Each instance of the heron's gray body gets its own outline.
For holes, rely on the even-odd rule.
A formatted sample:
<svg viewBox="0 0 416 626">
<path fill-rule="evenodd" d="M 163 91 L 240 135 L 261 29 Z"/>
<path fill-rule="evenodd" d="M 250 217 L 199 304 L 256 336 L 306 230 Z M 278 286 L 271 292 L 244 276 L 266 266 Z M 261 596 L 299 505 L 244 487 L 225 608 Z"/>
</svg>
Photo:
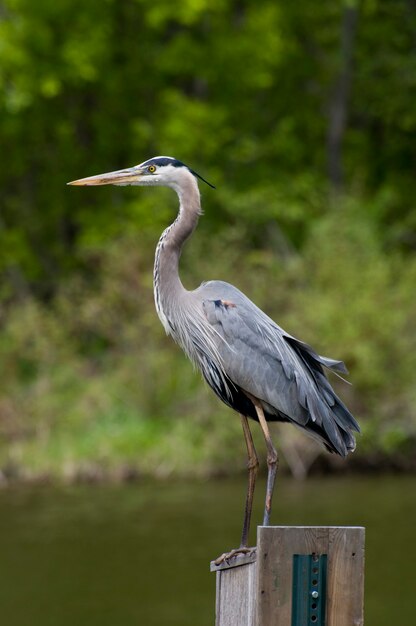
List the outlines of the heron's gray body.
<svg viewBox="0 0 416 626">
<path fill-rule="evenodd" d="M 193 320 L 198 320 L 199 340 L 189 342 L 189 332 L 183 333 L 181 325 L 169 320 L 167 330 L 201 371 L 205 379 L 214 391 L 226 404 L 252 418 L 257 419 L 255 408 L 249 397 L 259 398 L 268 421 L 289 421 L 323 443 L 330 450 L 344 456 L 355 447 L 355 440 L 350 429 L 358 430 L 358 426 L 354 418 L 333 390 L 324 373 L 323 366 L 340 373 L 346 373 L 344 363 L 319 356 L 311 347 L 288 334 L 239 290 L 232 285 L 222 281 L 208 281 L 193 291 L 186 293 L 186 311 L 193 310 Z"/>
</svg>

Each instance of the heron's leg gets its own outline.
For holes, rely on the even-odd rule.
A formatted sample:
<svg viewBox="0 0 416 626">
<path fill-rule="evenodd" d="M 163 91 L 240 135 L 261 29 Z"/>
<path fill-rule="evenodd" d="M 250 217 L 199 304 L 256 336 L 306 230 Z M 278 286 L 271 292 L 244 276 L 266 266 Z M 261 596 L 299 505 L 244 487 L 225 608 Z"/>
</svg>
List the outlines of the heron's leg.
<svg viewBox="0 0 416 626">
<path fill-rule="evenodd" d="M 241 554 L 247 554 L 252 553 L 256 549 L 247 547 L 253 501 L 254 491 L 257 473 L 259 464 L 247 417 L 241 414 L 241 419 L 248 455 L 248 486 L 245 507 L 245 511 L 242 534 L 241 543 L 239 548 L 231 550 L 230 552 L 224 553 L 214 561 L 217 566 L 224 562 L 228 562 L 233 558 Z"/>
<path fill-rule="evenodd" d="M 240 547 L 247 547 L 253 501 L 254 492 L 259 463 L 255 448 L 247 417 L 241 414 L 241 420 L 247 449 L 248 459 L 247 468 L 248 466 L 248 484 L 245 508 L 244 520 Z"/>
<path fill-rule="evenodd" d="M 265 508 L 263 523 L 264 526 L 268 526 L 270 522 L 270 517 L 275 479 L 278 467 L 279 460 L 277 452 L 273 444 L 267 422 L 265 418 L 263 409 L 260 403 L 257 399 L 252 398 L 253 402 L 255 406 L 260 425 L 265 439 L 267 450 L 267 458 L 268 472 L 266 493 Z"/>
</svg>

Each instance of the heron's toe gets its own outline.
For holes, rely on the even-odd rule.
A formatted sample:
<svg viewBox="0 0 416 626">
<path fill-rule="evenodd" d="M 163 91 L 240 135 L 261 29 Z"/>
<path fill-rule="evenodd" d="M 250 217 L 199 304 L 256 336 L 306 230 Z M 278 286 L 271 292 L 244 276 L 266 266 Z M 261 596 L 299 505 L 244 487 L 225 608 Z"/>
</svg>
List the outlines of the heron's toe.
<svg viewBox="0 0 416 626">
<path fill-rule="evenodd" d="M 217 566 L 224 564 L 222 563 L 230 564 L 232 560 L 240 555 L 248 554 L 250 555 L 256 552 L 256 547 L 240 547 L 235 549 L 234 549 L 229 552 L 224 553 L 214 560 L 214 564 Z"/>
</svg>

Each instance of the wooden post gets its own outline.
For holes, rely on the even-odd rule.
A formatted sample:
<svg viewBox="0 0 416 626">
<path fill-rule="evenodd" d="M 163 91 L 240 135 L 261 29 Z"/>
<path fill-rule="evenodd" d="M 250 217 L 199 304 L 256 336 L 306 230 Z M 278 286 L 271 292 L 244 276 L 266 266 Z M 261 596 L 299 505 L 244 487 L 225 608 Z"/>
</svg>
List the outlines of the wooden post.
<svg viewBox="0 0 416 626">
<path fill-rule="evenodd" d="M 239 555 L 217 567 L 213 561 L 210 570 L 216 572 L 216 626 L 363 626 L 364 568 L 364 541 L 365 529 L 360 527 L 258 527 L 257 551 L 250 555 Z"/>
</svg>

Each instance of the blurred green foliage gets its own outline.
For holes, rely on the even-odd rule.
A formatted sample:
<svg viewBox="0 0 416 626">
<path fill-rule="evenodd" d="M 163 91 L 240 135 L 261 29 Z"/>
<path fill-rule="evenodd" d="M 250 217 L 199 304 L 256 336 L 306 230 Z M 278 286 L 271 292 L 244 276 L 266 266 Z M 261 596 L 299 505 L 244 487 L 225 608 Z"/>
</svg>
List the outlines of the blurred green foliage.
<svg viewBox="0 0 416 626">
<path fill-rule="evenodd" d="M 415 150 L 416 110 L 416 6 L 407 0 L 287 4 L 275 1 L 223 0 L 144 1 L 4 0 L 0 7 L 0 133 L 4 164 L 0 171 L 0 325 L 0 466 L 5 474 L 58 474 L 71 477 L 83 471 L 149 471 L 157 473 L 229 470 L 243 454 L 238 421 L 210 395 L 178 349 L 164 335 L 153 309 L 151 274 L 153 250 L 159 233 L 174 215 L 176 201 L 169 191 L 121 188 L 68 189 L 67 180 L 128 166 L 160 153 L 184 160 L 218 186 L 217 192 L 202 188 L 205 216 L 183 259 L 184 282 L 190 287 L 207 278 L 221 278 L 235 283 L 292 333 L 313 344 L 320 352 L 346 360 L 354 386 L 338 388 L 364 425 L 356 458 L 410 457 L 416 437 L 415 385 L 416 333 L 414 288 L 416 276 Z M 310 446 L 299 439 L 301 453 Z"/>
</svg>

